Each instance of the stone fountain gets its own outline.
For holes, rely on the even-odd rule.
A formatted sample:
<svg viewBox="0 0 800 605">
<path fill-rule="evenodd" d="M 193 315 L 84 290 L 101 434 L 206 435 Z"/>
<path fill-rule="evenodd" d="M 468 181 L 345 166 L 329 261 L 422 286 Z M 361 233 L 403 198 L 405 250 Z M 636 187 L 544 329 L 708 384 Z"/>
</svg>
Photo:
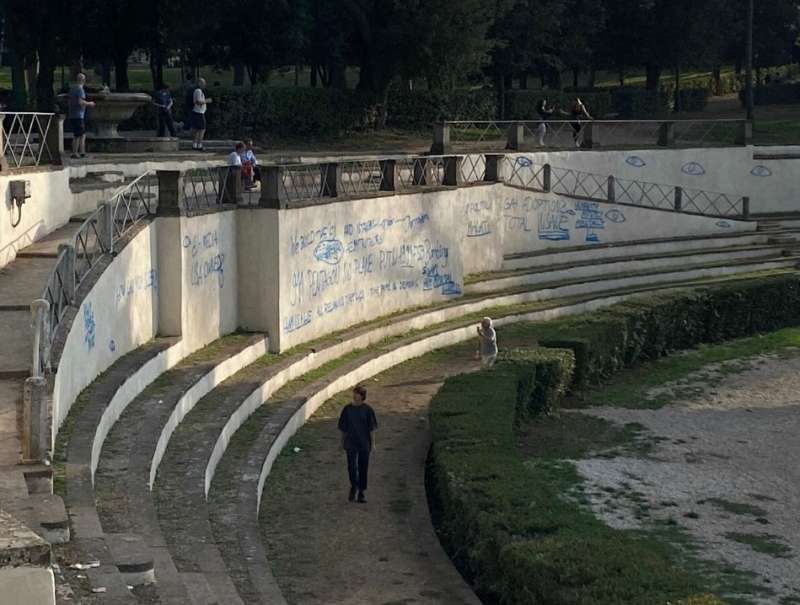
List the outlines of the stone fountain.
<svg viewBox="0 0 800 605">
<path fill-rule="evenodd" d="M 152 102 L 151 96 L 145 93 L 121 93 L 111 92 L 106 88 L 99 92 L 89 92 L 86 96 L 88 101 L 96 102 L 95 107 L 88 108 L 86 113 L 88 130 L 87 137 L 87 150 L 92 152 L 113 153 L 124 153 L 177 151 L 179 147 L 177 138 L 148 136 L 139 132 L 119 132 L 118 128 L 120 123 L 130 118 L 137 109 Z M 67 107 L 68 95 L 62 94 L 59 99 L 63 107 Z"/>
</svg>

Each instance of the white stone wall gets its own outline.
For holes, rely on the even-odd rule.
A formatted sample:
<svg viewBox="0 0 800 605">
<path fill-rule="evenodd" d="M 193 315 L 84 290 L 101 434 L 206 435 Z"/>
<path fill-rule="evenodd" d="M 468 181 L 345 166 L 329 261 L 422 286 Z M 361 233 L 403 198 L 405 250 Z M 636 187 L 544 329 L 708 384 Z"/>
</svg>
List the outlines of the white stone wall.
<svg viewBox="0 0 800 605">
<path fill-rule="evenodd" d="M 754 155 L 785 154 L 800 155 L 800 146 L 775 148 L 767 147 L 746 147 L 691 149 L 657 149 L 614 151 L 582 151 L 536 152 L 516 155 L 531 159 L 536 164 L 549 163 L 554 166 L 570 168 L 628 179 L 632 179 L 751 197 L 751 213 L 800 212 L 800 159 L 754 159 Z"/>
<path fill-rule="evenodd" d="M 100 277 L 81 305 L 69 332 L 54 381 L 53 402 L 54 433 L 66 417 L 72 404 L 83 389 L 119 358 L 150 340 L 156 335 L 158 323 L 158 265 L 155 224 L 148 224 L 122 250 Z"/>
<path fill-rule="evenodd" d="M 19 250 L 34 243 L 59 227 L 68 222 L 72 212 L 72 195 L 69 189 L 69 172 L 66 168 L 59 170 L 38 170 L 0 176 L 0 269 L 13 261 Z M 30 189 L 31 197 L 26 200 L 22 210 L 22 220 L 18 226 L 12 228 L 12 223 L 18 220 L 18 209 L 12 204 L 9 186 L 11 180 L 30 181 Z"/>
<path fill-rule="evenodd" d="M 504 231 L 504 254 L 511 254 L 598 244 L 695 235 L 723 235 L 738 232 L 755 230 L 755 223 L 690 215 L 666 211 L 599 202 L 582 201 L 553 194 L 530 192 L 507 186 L 503 192 L 502 207 L 502 227 Z"/>
</svg>

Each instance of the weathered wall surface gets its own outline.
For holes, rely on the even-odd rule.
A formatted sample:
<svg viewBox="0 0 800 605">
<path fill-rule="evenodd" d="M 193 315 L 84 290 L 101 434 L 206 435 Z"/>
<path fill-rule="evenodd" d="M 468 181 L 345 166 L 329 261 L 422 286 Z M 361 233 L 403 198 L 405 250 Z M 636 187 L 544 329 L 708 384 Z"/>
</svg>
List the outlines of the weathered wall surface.
<svg viewBox="0 0 800 605">
<path fill-rule="evenodd" d="M 49 233 L 68 222 L 72 211 L 72 195 L 69 188 L 69 173 L 68 169 L 54 170 L 43 170 L 23 172 L 18 174 L 0 176 L 0 269 L 14 260 L 18 251 L 40 239 Z M 19 219 L 18 208 L 11 202 L 10 183 L 13 180 L 29 181 L 31 197 L 26 200 L 22 209 L 22 219 L 19 225 L 12 227 L 12 223 Z"/>
<path fill-rule="evenodd" d="M 728 234 L 736 232 L 755 230 L 755 223 L 698 216 L 665 211 L 599 202 L 582 201 L 553 194 L 529 192 L 509 187 L 504 190 L 502 202 L 502 228 L 504 232 L 504 253 L 510 254 L 597 244 L 694 235 Z"/>
<path fill-rule="evenodd" d="M 54 432 L 60 426 L 78 394 L 99 375 L 119 358 L 153 338 L 156 334 L 158 323 L 158 263 L 155 224 L 151 223 L 145 227 L 127 244 L 99 278 L 90 292 L 82 302 L 68 335 L 54 381 L 53 404 Z"/>
<path fill-rule="evenodd" d="M 516 155 L 529 158 L 537 164 L 549 163 L 554 166 L 576 169 L 624 178 L 751 197 L 751 213 L 800 212 L 800 159 L 773 159 L 768 156 L 800 155 L 800 147 L 733 147 L 729 148 L 685 149 L 658 149 L 615 151 L 579 151 L 539 152 Z M 754 154 L 760 157 L 754 160 Z"/>
</svg>

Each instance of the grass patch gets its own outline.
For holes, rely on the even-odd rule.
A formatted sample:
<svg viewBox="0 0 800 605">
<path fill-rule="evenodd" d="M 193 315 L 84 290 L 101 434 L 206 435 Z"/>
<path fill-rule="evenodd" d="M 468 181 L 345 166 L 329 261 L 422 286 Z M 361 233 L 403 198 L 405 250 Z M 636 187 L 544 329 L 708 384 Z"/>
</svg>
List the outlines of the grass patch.
<svg viewBox="0 0 800 605">
<path fill-rule="evenodd" d="M 766 517 L 767 511 L 760 507 L 744 503 L 730 501 L 722 498 L 710 498 L 699 502 L 697 504 L 709 503 L 727 512 L 737 515 L 748 515 L 756 517 Z"/>
<path fill-rule="evenodd" d="M 725 533 L 725 537 L 736 542 L 750 546 L 756 552 L 769 555 L 776 558 L 791 558 L 792 556 L 790 547 L 778 541 L 779 537 L 767 534 L 755 534 L 736 532 Z"/>
</svg>

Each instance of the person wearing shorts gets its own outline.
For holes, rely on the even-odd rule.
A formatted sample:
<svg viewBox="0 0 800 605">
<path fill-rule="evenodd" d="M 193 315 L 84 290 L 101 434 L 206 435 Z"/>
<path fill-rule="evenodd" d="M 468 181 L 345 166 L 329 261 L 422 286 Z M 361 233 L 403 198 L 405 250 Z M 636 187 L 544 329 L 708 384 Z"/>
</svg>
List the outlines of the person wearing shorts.
<svg viewBox="0 0 800 605">
<path fill-rule="evenodd" d="M 71 157 L 74 159 L 85 157 L 86 134 L 85 115 L 86 108 L 95 106 L 94 102 L 86 100 L 85 84 L 86 80 L 85 74 L 79 73 L 76 78 L 76 82 L 70 90 L 68 96 L 68 112 L 71 129 L 73 134 L 72 145 L 72 153 Z"/>
<path fill-rule="evenodd" d="M 213 101 L 205 96 L 204 89 L 207 83 L 203 78 L 199 78 L 197 82 L 197 87 L 194 91 L 193 96 L 193 106 L 190 125 L 194 132 L 193 141 L 193 149 L 203 152 L 203 144 L 206 128 L 206 113 L 207 105 Z"/>
</svg>

